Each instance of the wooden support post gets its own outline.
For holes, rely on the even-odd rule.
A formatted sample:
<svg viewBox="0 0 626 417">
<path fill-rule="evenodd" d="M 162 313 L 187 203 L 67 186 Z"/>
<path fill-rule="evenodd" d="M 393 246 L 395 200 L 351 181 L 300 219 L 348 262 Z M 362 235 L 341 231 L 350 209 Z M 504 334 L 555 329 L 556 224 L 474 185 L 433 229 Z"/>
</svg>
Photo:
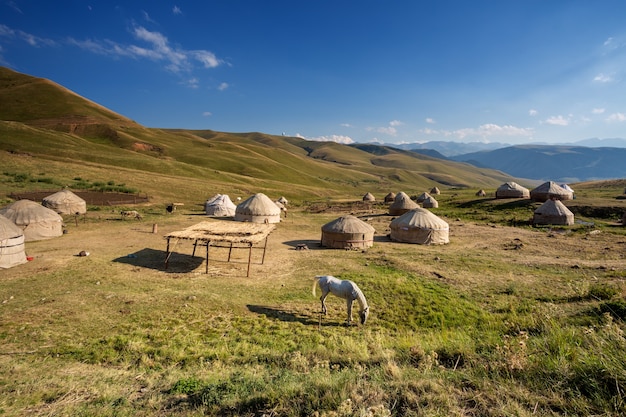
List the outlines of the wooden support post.
<svg viewBox="0 0 626 417">
<path fill-rule="evenodd" d="M 249 277 L 250 273 L 250 269 L 252 253 L 252 243 L 250 243 L 249 246 L 249 253 L 248 262 L 247 273 L 247 277 Z"/>
<path fill-rule="evenodd" d="M 230 242 L 230 246 L 228 256 L 228 262 L 230 262 L 231 258 L 231 254 L 233 246 L 233 242 Z"/>
<path fill-rule="evenodd" d="M 167 241 L 166 255 L 165 264 L 165 269 L 167 269 L 170 256 L 171 256 L 170 247 L 170 239 L 168 236 Z"/>
<path fill-rule="evenodd" d="M 264 245 L 263 250 L 262 259 L 261 264 L 265 264 L 264 263 L 265 256 L 267 245 L 268 240 L 269 236 L 270 235 L 266 236 Z"/>
<path fill-rule="evenodd" d="M 208 274 L 209 264 L 209 251 L 210 241 L 207 241 L 206 244 L 206 260 L 205 273 Z"/>
<path fill-rule="evenodd" d="M 192 257 L 195 256 L 196 249 L 198 240 L 196 239 L 194 242 L 193 250 L 192 255 Z"/>
</svg>

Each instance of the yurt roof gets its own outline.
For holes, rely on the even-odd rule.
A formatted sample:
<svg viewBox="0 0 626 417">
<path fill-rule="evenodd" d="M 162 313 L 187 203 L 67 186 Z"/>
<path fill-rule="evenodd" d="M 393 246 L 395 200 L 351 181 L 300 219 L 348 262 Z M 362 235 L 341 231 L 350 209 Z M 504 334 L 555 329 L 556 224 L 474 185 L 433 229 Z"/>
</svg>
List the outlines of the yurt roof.
<svg viewBox="0 0 626 417">
<path fill-rule="evenodd" d="M 23 230 L 19 227 L 12 221 L 6 217 L 0 214 L 0 240 L 4 240 L 13 238 L 18 237 L 23 235 Z"/>
<path fill-rule="evenodd" d="M 561 187 L 567 191 L 572 192 L 570 193 L 574 193 L 574 191 L 568 184 L 564 183 L 565 184 L 560 184 L 560 188 Z"/>
<path fill-rule="evenodd" d="M 68 189 L 64 189 L 43 198 L 42 205 L 55 211 L 61 214 L 84 214 L 87 210 L 86 201 Z"/>
<path fill-rule="evenodd" d="M 440 193 L 440 189 L 439 188 L 435 186 L 436 187 L 434 187 L 429 191 L 434 194 L 438 194 Z"/>
<path fill-rule="evenodd" d="M 531 191 L 534 193 L 545 193 L 557 195 L 568 195 L 572 193 L 560 186 L 556 183 L 552 181 L 548 181 L 538 186 Z"/>
<path fill-rule="evenodd" d="M 259 216 L 280 216 L 280 208 L 268 197 L 262 193 L 257 193 L 239 204 L 238 204 L 236 209 L 237 213 Z"/>
<path fill-rule="evenodd" d="M 363 197 L 363 201 L 375 201 L 375 199 L 374 195 L 369 192 L 367 192 Z"/>
<path fill-rule="evenodd" d="M 80 202 L 85 203 L 85 200 L 80 197 L 71 191 L 72 190 L 64 189 L 43 198 L 43 200 L 55 203 L 62 203 L 70 201 L 71 202 Z"/>
<path fill-rule="evenodd" d="M 395 199 L 396 195 L 395 193 L 391 192 L 390 192 L 385 196 L 385 200 L 394 199 Z M 626 194 L 626 189 L 625 192 Z"/>
<path fill-rule="evenodd" d="M 205 204 L 206 206 L 215 205 L 223 206 L 236 207 L 235 205 L 227 194 L 219 194 L 208 200 Z"/>
<path fill-rule="evenodd" d="M 534 212 L 542 215 L 557 216 L 568 216 L 573 214 L 561 201 L 549 199 L 540 206 Z"/>
<path fill-rule="evenodd" d="M 400 226 L 410 228 L 415 228 L 433 230 L 448 230 L 449 226 L 447 222 L 437 216 L 428 210 L 423 208 L 416 208 L 407 212 L 390 222 L 395 226 Z"/>
<path fill-rule="evenodd" d="M 341 233 L 372 233 L 376 230 L 370 225 L 358 218 L 354 216 L 350 215 L 346 215 L 338 218 L 322 226 L 322 232 Z"/>
<path fill-rule="evenodd" d="M 426 192 L 425 192 L 418 196 L 416 201 L 421 202 L 429 198 L 432 198 L 430 194 Z"/>
<path fill-rule="evenodd" d="M 528 191 L 528 189 L 520 185 L 515 182 L 507 182 L 498 187 L 498 190 L 515 190 Z"/>
<path fill-rule="evenodd" d="M 418 207 L 418 204 L 412 200 L 410 198 L 407 194 L 403 192 L 399 192 L 396 196 L 393 203 L 391 204 L 390 208 L 414 208 Z"/>
<path fill-rule="evenodd" d="M 12 221 L 17 225 L 28 225 L 32 223 L 37 223 L 47 221 L 58 221 L 62 222 L 62 217 L 53 210 L 47 208 L 40 204 L 30 200 L 22 199 L 12 203 L 0 210 L 0 213 Z"/>
</svg>

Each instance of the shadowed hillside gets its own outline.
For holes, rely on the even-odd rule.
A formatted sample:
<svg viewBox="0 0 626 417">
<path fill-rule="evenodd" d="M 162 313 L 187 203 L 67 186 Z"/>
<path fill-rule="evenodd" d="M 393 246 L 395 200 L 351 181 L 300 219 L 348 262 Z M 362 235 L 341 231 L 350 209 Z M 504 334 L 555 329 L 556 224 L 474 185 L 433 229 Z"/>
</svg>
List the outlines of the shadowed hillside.
<svg viewBox="0 0 626 417">
<path fill-rule="evenodd" d="M 259 191 L 299 198 L 342 196 L 353 198 L 366 192 L 385 193 L 392 191 L 420 192 L 434 187 L 493 187 L 511 178 L 501 172 L 477 168 L 467 164 L 440 160 L 412 152 L 372 145 L 362 148 L 329 142 L 317 142 L 260 133 L 227 133 L 208 130 L 160 129 L 144 127 L 47 80 L 18 73 L 6 68 L 0 68 L 0 151 L 0 160 L 7 171 L 27 170 L 54 177 L 55 185 L 86 174 L 113 179 L 152 195 L 160 195 L 165 199 L 197 197 L 197 193 L 210 194 L 234 189 L 242 194 Z M 173 185 L 182 178 L 187 182 L 189 188 Z"/>
</svg>

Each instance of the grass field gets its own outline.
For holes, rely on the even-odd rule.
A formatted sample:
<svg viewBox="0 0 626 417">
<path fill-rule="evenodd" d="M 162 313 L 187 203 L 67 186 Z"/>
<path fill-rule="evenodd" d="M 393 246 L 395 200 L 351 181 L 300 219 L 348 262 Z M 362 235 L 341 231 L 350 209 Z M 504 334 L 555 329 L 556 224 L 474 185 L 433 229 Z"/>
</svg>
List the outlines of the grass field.
<svg viewBox="0 0 626 417">
<path fill-rule="evenodd" d="M 118 208 L 92 209 L 82 221 L 67 220 L 67 234 L 52 240 L 27 243 L 31 262 L 0 273 L 0 416 L 200 416 L 204 415 L 271 416 L 503 416 L 623 415 L 626 411 L 625 313 L 626 309 L 626 229 L 613 218 L 581 218 L 584 222 L 571 227 L 531 228 L 526 221 L 532 216 L 533 203 L 476 198 L 472 193 L 445 190 L 439 198 L 441 208 L 432 210 L 450 223 L 450 245 L 426 246 L 393 243 L 387 237 L 390 217 L 381 203 L 370 206 L 342 201 L 293 202 L 288 215 L 271 235 L 264 265 L 254 252 L 250 277 L 246 277 L 247 251 L 234 251 L 232 262 L 226 262 L 227 250 L 214 247 L 207 275 L 202 257 L 191 257 L 192 244 L 179 243 L 165 271 L 165 234 L 205 220 L 200 205 L 188 203 L 171 216 L 157 203 L 134 207 L 144 214 L 144 221 L 120 220 Z M 319 301 L 311 293 L 313 275 L 330 274 L 359 283 L 372 309 L 367 325 L 347 327 L 344 300 L 328 297 L 329 314 L 321 318 Z M 320 226 L 348 212 L 359 216 L 377 228 L 374 247 L 364 251 L 319 249 Z M 617 211 L 623 202 L 612 200 L 621 185 L 617 184 L 600 199 Z M 581 185 L 582 199 L 595 197 Z M 75 256 L 82 250 L 90 251 L 90 257 Z M 302 242 L 309 250 L 294 250 Z"/>
</svg>

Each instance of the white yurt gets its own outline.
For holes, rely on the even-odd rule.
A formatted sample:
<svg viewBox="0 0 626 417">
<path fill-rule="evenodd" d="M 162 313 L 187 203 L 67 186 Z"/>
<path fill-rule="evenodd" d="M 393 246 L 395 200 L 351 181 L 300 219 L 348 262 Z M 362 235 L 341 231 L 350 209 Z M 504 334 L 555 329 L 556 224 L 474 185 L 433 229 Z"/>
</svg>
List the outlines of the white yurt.
<svg viewBox="0 0 626 417">
<path fill-rule="evenodd" d="M 392 241 L 420 244 L 445 244 L 449 243 L 449 224 L 425 208 L 416 208 L 393 220 L 390 224 L 390 237 Z"/>
<path fill-rule="evenodd" d="M 538 225 L 574 225 L 574 214 L 559 200 L 550 199 L 545 202 L 538 208 L 534 211 L 533 220 L 533 224 Z"/>
<path fill-rule="evenodd" d="M 205 211 L 206 215 L 216 217 L 231 217 L 235 215 L 236 205 L 231 201 L 230 197 L 226 194 L 217 194 L 205 202 Z"/>
<path fill-rule="evenodd" d="M 363 196 L 362 200 L 365 202 L 373 202 L 376 200 L 374 195 L 369 192 L 368 192 Z"/>
<path fill-rule="evenodd" d="M 422 201 L 422 207 L 427 208 L 438 208 L 439 206 L 439 204 L 437 200 L 433 197 L 429 195 L 429 196 Z"/>
<path fill-rule="evenodd" d="M 410 198 L 405 192 L 400 192 L 395 195 L 394 201 L 389 207 L 389 215 L 401 215 L 412 209 L 420 207 L 419 205 Z"/>
<path fill-rule="evenodd" d="M 573 199 L 573 192 L 567 190 L 562 187 L 553 181 L 549 181 L 542 184 L 530 191 L 530 196 L 531 200 L 538 202 L 543 202 L 551 199 L 564 200 L 569 200 Z"/>
<path fill-rule="evenodd" d="M 281 209 L 268 197 L 262 193 L 258 193 L 243 201 L 237 205 L 235 213 L 234 220 L 239 221 L 258 223 L 279 223 L 281 219 Z"/>
<path fill-rule="evenodd" d="M 515 182 L 506 182 L 499 187 L 496 191 L 496 199 L 521 198 L 530 198 L 530 190 L 520 185 Z"/>
<path fill-rule="evenodd" d="M 17 265 L 22 264 L 27 262 L 24 243 L 25 241 L 24 235 L 22 230 L 10 220 L 0 214 L 0 268 L 7 269 Z"/>
<path fill-rule="evenodd" d="M 373 246 L 373 241 L 375 230 L 371 225 L 352 215 L 347 215 L 338 218 L 326 224 L 321 227 L 321 245 L 326 247 L 343 249 L 362 248 L 368 248 Z"/>
<path fill-rule="evenodd" d="M 23 199 L 16 201 L 1 209 L 0 214 L 6 217 L 23 230 L 25 241 L 34 241 L 47 239 L 63 235 L 63 219 L 59 214 L 52 210 L 47 208 L 42 205 L 30 200 Z"/>
<path fill-rule="evenodd" d="M 85 214 L 87 211 L 86 201 L 71 191 L 66 189 L 60 191 L 43 198 L 42 203 L 43 206 L 53 210 L 62 215 L 68 215 Z"/>
</svg>

